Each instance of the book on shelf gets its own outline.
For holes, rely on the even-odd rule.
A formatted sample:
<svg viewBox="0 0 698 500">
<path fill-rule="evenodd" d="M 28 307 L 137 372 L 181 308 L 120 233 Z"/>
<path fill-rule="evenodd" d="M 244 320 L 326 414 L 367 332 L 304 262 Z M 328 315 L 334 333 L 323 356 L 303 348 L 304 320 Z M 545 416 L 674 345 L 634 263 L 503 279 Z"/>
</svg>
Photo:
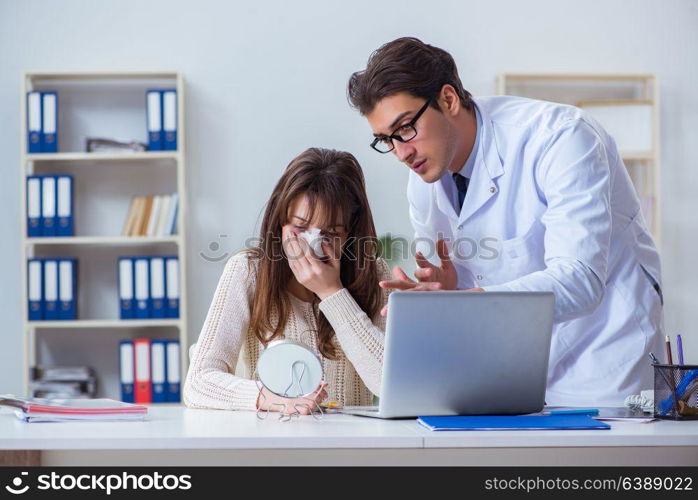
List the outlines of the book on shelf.
<svg viewBox="0 0 698 500">
<path fill-rule="evenodd" d="M 145 203 L 142 220 L 138 230 L 140 236 L 147 236 L 147 230 L 149 218 L 151 217 L 153 200 L 153 196 L 147 196 L 145 199 Z"/>
<path fill-rule="evenodd" d="M 175 235 L 178 204 L 178 193 L 168 195 L 134 196 L 131 200 L 122 231 L 122 236 L 144 236 L 157 237 Z"/>
</svg>

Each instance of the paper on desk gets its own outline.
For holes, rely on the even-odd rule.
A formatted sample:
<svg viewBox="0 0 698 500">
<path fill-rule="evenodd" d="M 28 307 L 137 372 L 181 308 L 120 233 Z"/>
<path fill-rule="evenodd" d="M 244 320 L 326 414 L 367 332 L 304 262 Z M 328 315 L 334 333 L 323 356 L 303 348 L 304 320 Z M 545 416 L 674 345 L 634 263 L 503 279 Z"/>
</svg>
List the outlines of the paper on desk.
<svg viewBox="0 0 698 500">
<path fill-rule="evenodd" d="M 604 421 L 620 422 L 637 423 L 650 423 L 659 420 L 659 419 L 649 416 L 645 418 L 631 417 L 632 418 L 624 417 L 593 417 L 597 420 Z"/>
</svg>

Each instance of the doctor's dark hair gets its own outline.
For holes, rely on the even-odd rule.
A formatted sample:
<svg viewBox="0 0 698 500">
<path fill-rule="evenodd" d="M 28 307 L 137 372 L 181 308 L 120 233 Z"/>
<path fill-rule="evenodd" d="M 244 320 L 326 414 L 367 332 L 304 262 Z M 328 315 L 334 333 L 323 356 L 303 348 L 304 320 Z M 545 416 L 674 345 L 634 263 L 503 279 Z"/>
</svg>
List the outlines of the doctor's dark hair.
<svg viewBox="0 0 698 500">
<path fill-rule="evenodd" d="M 282 335 L 292 310 L 287 286 L 293 275 L 282 247 L 282 226 L 289 224 L 290 208 L 296 199 L 305 195 L 310 209 L 308 220 L 312 220 L 317 209 L 323 220 L 322 224 L 342 224 L 346 229 L 348 238 L 344 246 L 340 262 L 340 280 L 364 312 L 372 319 L 379 314 L 382 302 L 382 291 L 377 284 L 379 280 L 376 259 L 378 252 L 378 242 L 372 214 L 369 206 L 362 169 L 354 156 L 347 152 L 318 148 L 309 148 L 291 161 L 277 183 L 267 203 L 261 225 L 259 245 L 249 250 L 251 258 L 257 260 L 256 282 L 251 304 L 250 328 L 263 346 Z M 326 359 L 337 359 L 335 333 L 329 321 L 319 309 L 317 300 L 312 306 L 317 323 L 318 350 Z"/>
<path fill-rule="evenodd" d="M 403 92 L 425 99 L 437 97 L 443 86 L 449 84 L 454 88 L 463 107 L 469 110 L 473 107 L 471 94 L 465 90 L 459 77 L 454 59 L 450 54 L 442 49 L 426 44 L 414 37 L 403 37 L 384 44 L 370 55 L 365 70 L 356 72 L 351 75 L 348 85 L 348 99 L 351 105 L 363 115 L 370 113 L 381 99 Z M 433 99 L 431 106 L 439 111 L 438 103 Z"/>
</svg>

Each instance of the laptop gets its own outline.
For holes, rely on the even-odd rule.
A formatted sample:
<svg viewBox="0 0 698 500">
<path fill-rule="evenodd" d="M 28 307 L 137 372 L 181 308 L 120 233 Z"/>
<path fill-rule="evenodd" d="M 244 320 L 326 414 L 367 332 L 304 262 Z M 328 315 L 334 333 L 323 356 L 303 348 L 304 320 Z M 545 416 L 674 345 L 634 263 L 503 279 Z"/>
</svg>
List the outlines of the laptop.
<svg viewBox="0 0 698 500">
<path fill-rule="evenodd" d="M 381 395 L 378 407 L 344 407 L 340 413 L 380 418 L 406 418 L 438 415 L 523 414 L 539 412 L 543 409 L 553 320 L 554 296 L 549 292 L 490 292 L 478 293 L 459 291 L 402 292 L 397 290 L 389 296 Z"/>
</svg>

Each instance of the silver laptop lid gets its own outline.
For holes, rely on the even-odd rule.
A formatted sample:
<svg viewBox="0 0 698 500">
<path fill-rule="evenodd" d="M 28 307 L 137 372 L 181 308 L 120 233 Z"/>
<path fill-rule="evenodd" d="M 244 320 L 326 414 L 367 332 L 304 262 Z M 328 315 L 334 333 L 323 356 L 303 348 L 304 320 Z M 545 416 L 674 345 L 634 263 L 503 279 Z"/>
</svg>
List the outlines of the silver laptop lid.
<svg viewBox="0 0 698 500">
<path fill-rule="evenodd" d="M 476 293 L 460 291 L 437 292 L 395 292 L 390 295 L 380 405 L 380 417 L 396 417 L 467 414 L 518 414 L 538 412 L 543 408 L 544 403 L 554 304 L 554 295 L 548 292 L 494 292 Z"/>
</svg>

